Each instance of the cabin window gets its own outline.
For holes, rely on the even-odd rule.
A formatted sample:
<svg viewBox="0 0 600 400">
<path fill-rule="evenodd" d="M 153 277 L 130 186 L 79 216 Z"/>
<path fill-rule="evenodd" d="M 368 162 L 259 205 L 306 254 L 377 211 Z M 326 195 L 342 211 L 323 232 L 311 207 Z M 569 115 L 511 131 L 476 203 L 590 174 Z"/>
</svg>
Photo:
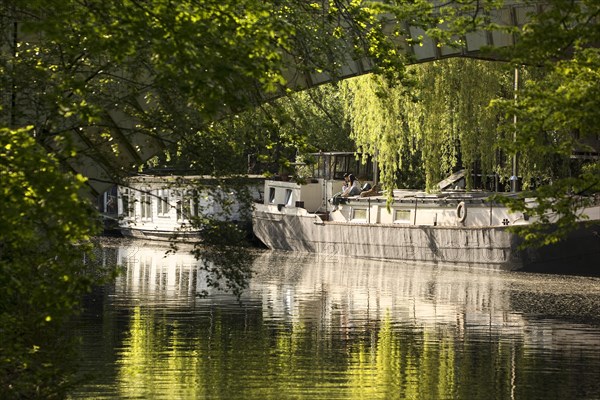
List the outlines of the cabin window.
<svg viewBox="0 0 600 400">
<path fill-rule="evenodd" d="M 124 188 L 122 194 L 122 212 L 125 217 L 134 218 L 135 216 L 135 193 L 132 189 Z"/>
<path fill-rule="evenodd" d="M 201 215 L 200 204 L 200 198 L 197 190 L 193 190 L 188 193 L 190 193 L 191 209 L 191 215 L 195 217 L 197 217 Z"/>
<path fill-rule="evenodd" d="M 271 187 L 269 189 L 269 203 L 273 204 L 275 201 L 275 188 Z"/>
<path fill-rule="evenodd" d="M 189 193 L 188 191 L 183 191 L 178 202 L 177 207 L 177 219 L 180 221 L 189 220 L 191 216 L 191 211 L 192 211 Z"/>
<path fill-rule="evenodd" d="M 196 217 L 200 215 L 200 202 L 198 192 L 195 190 L 188 190 L 182 192 L 178 195 L 179 199 L 178 200 L 176 209 L 177 211 L 177 220 L 182 221 L 191 219 L 192 217 Z"/>
<path fill-rule="evenodd" d="M 185 198 L 184 192 L 180 192 L 177 197 L 178 197 L 176 208 L 176 216 L 178 221 L 182 221 L 182 220 L 186 219 L 185 212 L 186 207 L 185 204 L 186 199 Z"/>
<path fill-rule="evenodd" d="M 111 189 L 104 194 L 104 212 L 111 215 L 117 215 L 118 211 L 117 192 L 118 191 L 117 186 L 113 186 Z"/>
<path fill-rule="evenodd" d="M 163 217 L 168 216 L 169 210 L 170 212 L 169 196 L 169 192 L 170 191 L 162 189 L 164 190 L 158 190 L 157 197 L 157 215 Z"/>
<path fill-rule="evenodd" d="M 394 223 L 408 223 L 410 222 L 411 212 L 410 210 L 395 210 L 394 219 Z"/>
<path fill-rule="evenodd" d="M 352 216 L 351 220 L 354 222 L 366 222 L 367 220 L 367 209 L 359 208 L 354 208 L 352 211 Z"/>
<path fill-rule="evenodd" d="M 146 190 L 142 191 L 140 203 L 141 203 L 141 219 L 144 220 L 152 220 L 152 197 L 150 192 Z"/>
<path fill-rule="evenodd" d="M 291 206 L 292 204 L 292 190 L 290 189 L 286 189 L 285 200 L 286 207 L 287 206 Z"/>
</svg>

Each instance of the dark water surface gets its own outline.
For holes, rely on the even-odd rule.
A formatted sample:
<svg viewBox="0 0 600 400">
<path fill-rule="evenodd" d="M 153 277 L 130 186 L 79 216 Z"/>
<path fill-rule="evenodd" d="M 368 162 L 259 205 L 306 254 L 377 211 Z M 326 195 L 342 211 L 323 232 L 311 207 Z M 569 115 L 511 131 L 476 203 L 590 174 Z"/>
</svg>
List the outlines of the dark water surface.
<svg viewBox="0 0 600 400">
<path fill-rule="evenodd" d="M 165 249 L 147 243 L 125 242 L 106 252 L 124 266 L 125 272 L 114 284 L 100 290 L 88 300 L 88 308 L 81 320 L 83 374 L 91 375 L 72 395 L 73 399 L 444 399 L 600 399 L 600 279 L 594 278 L 527 274 L 359 260 L 278 252 L 263 252 L 252 262 L 256 274 L 239 303 L 234 296 L 209 290 L 208 298 L 197 298 L 194 293 L 207 289 L 204 273 L 192 256 L 182 253 L 165 257 Z"/>
</svg>

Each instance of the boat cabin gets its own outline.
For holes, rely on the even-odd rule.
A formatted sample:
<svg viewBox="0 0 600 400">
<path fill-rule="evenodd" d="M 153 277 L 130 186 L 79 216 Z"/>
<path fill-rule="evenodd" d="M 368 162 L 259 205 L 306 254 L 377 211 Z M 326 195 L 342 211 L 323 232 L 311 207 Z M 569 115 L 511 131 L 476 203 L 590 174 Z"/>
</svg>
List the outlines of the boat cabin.
<svg viewBox="0 0 600 400">
<path fill-rule="evenodd" d="M 243 185 L 224 187 L 215 178 L 203 176 L 182 176 L 140 175 L 128 179 L 123 185 L 116 186 L 102 195 L 101 206 L 105 220 L 112 220 L 112 227 L 125 236 L 153 239 L 168 238 L 176 234 L 187 236 L 196 234 L 190 223 L 200 217 L 208 217 L 220 220 L 241 221 L 249 218 L 251 202 L 244 203 L 243 197 L 248 194 L 253 201 L 262 198 L 264 177 L 248 177 Z"/>
<path fill-rule="evenodd" d="M 364 164 L 352 153 L 340 152 L 310 154 L 311 164 L 299 166 L 309 178 L 302 184 L 285 180 L 265 180 L 263 205 L 271 207 L 279 213 L 298 213 L 317 214 L 324 221 L 366 224 L 381 224 L 427 226 L 502 226 L 528 223 L 528 215 L 521 213 L 510 213 L 507 208 L 489 200 L 491 192 L 481 190 L 468 192 L 464 191 L 465 171 L 460 171 L 439 183 L 441 193 L 431 194 L 416 190 L 394 190 L 392 203 L 388 204 L 387 194 L 371 191 L 355 196 L 340 199 L 339 203 L 331 200 L 341 192 L 345 173 L 353 173 L 359 180 L 361 186 L 367 183 L 373 187 L 376 183 L 376 165 L 370 161 Z"/>
<path fill-rule="evenodd" d="M 341 192 L 344 181 L 344 174 L 350 173 L 354 174 L 362 185 L 366 184 L 373 185 L 376 181 L 376 165 L 369 159 L 364 163 L 352 152 L 321 152 L 308 155 L 308 162 L 297 166 L 299 173 L 307 181 L 302 184 L 285 180 L 269 180 L 265 186 L 264 197 L 264 204 L 282 207 L 301 207 L 312 213 L 325 213 L 333 209 L 330 199 L 337 193 Z"/>
</svg>

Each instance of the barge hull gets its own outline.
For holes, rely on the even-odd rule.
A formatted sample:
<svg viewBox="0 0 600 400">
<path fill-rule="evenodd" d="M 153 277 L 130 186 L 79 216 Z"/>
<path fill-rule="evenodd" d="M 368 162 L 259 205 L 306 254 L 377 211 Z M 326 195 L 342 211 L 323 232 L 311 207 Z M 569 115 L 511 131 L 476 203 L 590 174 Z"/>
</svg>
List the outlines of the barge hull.
<svg viewBox="0 0 600 400">
<path fill-rule="evenodd" d="M 600 239 L 598 226 L 578 229 L 571 236 L 556 244 L 537 249 L 519 250 L 520 238 L 506 227 L 419 226 L 410 225 L 344 223 L 321 220 L 318 215 L 306 213 L 303 209 L 297 208 L 279 213 L 258 209 L 253 213 L 253 230 L 256 237 L 271 249 L 318 253 L 326 255 L 403 261 L 444 265 L 457 265 L 502 270 L 523 270 L 527 271 L 572 274 L 600 275 L 600 268 L 594 265 L 600 258 Z"/>
</svg>

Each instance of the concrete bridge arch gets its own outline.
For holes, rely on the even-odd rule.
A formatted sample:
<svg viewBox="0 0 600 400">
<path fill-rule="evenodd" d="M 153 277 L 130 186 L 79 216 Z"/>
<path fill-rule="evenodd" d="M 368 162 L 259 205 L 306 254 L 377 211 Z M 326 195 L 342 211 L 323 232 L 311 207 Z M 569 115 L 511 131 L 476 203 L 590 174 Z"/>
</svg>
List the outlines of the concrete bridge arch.
<svg viewBox="0 0 600 400">
<path fill-rule="evenodd" d="M 436 40 L 428 36 L 424 29 L 411 26 L 407 23 L 389 20 L 387 32 L 391 33 L 394 24 L 402 24 L 409 36 L 400 36 L 392 38 L 398 47 L 409 55 L 410 64 L 417 64 L 455 57 L 461 57 L 494 60 L 502 60 L 500 55 L 492 50 L 514 45 L 516 40 L 514 35 L 497 30 L 493 31 L 480 30 L 468 33 L 459 39 L 463 46 L 457 47 L 442 45 Z M 490 22 L 498 26 L 509 27 L 523 27 L 530 19 L 530 15 L 543 12 L 547 4 L 543 1 L 533 4 L 525 4 L 521 1 L 515 0 L 505 2 L 504 6 L 500 8 L 486 13 Z M 298 71 L 291 66 L 286 73 L 289 88 L 300 90 L 331 82 L 333 77 L 327 73 L 314 71 L 309 73 Z M 353 59 L 347 58 L 334 79 L 338 80 L 370 73 L 375 65 L 370 59 Z M 407 38 L 419 44 L 407 45 Z"/>
</svg>

